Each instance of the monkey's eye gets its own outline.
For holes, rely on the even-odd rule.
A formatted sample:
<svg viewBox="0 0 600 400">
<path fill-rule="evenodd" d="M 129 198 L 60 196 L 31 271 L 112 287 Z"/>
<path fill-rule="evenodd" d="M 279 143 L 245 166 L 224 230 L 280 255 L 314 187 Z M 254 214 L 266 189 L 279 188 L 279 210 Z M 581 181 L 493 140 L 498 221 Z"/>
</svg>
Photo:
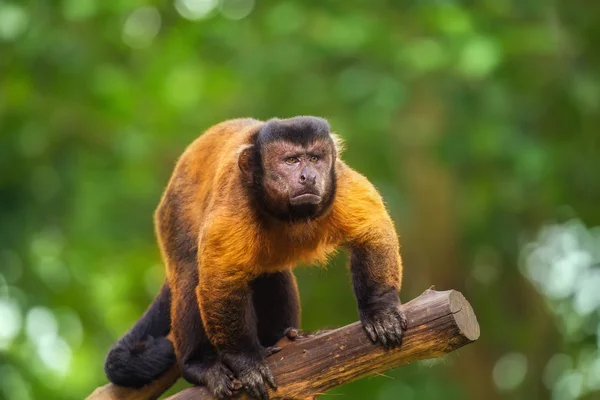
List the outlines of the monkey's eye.
<svg viewBox="0 0 600 400">
<path fill-rule="evenodd" d="M 313 162 L 317 162 L 319 158 L 317 156 L 313 155 L 309 157 L 309 161 L 315 163 Z"/>
<path fill-rule="evenodd" d="M 287 157 L 285 160 L 286 164 L 287 164 L 291 165 L 299 162 L 299 159 L 296 157 Z"/>
</svg>

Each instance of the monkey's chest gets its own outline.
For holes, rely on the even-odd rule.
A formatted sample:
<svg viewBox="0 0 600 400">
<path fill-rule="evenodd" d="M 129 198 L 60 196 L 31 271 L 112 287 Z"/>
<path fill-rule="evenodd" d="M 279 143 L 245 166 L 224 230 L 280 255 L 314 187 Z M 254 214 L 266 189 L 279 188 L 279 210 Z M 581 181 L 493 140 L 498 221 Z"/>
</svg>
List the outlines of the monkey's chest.
<svg viewBox="0 0 600 400">
<path fill-rule="evenodd" d="M 279 240 L 277 243 L 273 243 L 262 254 L 258 263 L 265 272 L 274 272 L 295 267 L 299 264 L 306 264 L 310 265 L 319 264 L 325 264 L 330 256 L 334 254 L 337 248 L 336 243 L 328 243 L 324 241 L 298 241 L 296 242 Z"/>
</svg>

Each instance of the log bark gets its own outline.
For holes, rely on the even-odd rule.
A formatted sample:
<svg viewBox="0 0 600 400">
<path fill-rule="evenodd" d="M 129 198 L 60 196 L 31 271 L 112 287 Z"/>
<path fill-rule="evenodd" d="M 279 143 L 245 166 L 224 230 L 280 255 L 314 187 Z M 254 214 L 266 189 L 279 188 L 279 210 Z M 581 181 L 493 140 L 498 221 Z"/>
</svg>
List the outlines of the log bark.
<svg viewBox="0 0 600 400">
<path fill-rule="evenodd" d="M 440 357 L 476 340 L 480 332 L 476 317 L 470 305 L 461 293 L 453 290 L 439 291 L 429 289 L 415 299 L 401 306 L 408 319 L 408 327 L 401 346 L 392 350 L 386 350 L 381 346 L 370 342 L 359 321 L 311 338 L 299 339 L 293 342 L 283 338 L 279 344 L 282 350 L 266 359 L 278 384 L 278 390 L 269 390 L 270 399 L 304 399 L 313 398 L 333 388 L 366 376 L 377 374 L 419 360 Z M 142 400 L 156 397 L 170 387 L 178 375 L 178 370 L 173 368 L 169 379 L 163 379 L 137 392 L 109 385 L 97 389 L 88 399 L 98 400 L 111 399 Z M 191 387 L 171 396 L 167 400 L 214 400 L 204 387 Z"/>
</svg>

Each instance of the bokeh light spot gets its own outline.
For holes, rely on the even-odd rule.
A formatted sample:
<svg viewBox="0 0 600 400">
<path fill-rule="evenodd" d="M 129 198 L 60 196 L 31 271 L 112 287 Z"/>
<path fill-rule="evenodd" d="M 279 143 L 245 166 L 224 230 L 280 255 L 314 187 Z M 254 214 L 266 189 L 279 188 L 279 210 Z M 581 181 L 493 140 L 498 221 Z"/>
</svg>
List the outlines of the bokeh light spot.
<svg viewBox="0 0 600 400">
<path fill-rule="evenodd" d="M 586 316 L 597 310 L 600 310 L 600 269 L 590 269 L 582 274 L 578 279 L 574 294 L 573 307 L 578 314 L 582 316 Z"/>
<path fill-rule="evenodd" d="M 24 8 L 14 4 L 0 3 L 0 39 L 9 40 L 14 40 L 26 30 L 29 23 L 29 17 Z"/>
<path fill-rule="evenodd" d="M 28 337 L 31 342 L 37 345 L 43 336 L 56 336 L 58 332 L 58 324 L 54 315 L 50 310 L 44 307 L 35 307 L 30 309 L 26 317 L 26 332 Z"/>
<path fill-rule="evenodd" d="M 437 7 L 436 22 L 439 29 L 449 35 L 462 35 L 470 33 L 472 30 L 472 23 L 468 12 L 461 7 L 453 5 L 449 2 L 441 2 L 439 7 Z"/>
<path fill-rule="evenodd" d="M 493 380 L 498 389 L 502 391 L 510 391 L 516 389 L 524 381 L 528 368 L 526 356 L 520 353 L 515 352 L 509 353 L 501 357 L 494 366 L 493 371 Z"/>
<path fill-rule="evenodd" d="M 199 20 L 208 17 L 218 4 L 218 0 L 175 0 L 174 6 L 181 16 L 187 19 L 192 20 Z"/>
<path fill-rule="evenodd" d="M 228 19 L 235 20 L 239 20 L 244 18 L 248 16 L 251 12 L 255 4 L 254 0 L 222 0 L 220 7 L 220 11 L 223 16 Z"/>
<path fill-rule="evenodd" d="M 569 355 L 560 353 L 552 356 L 545 366 L 543 376 L 543 380 L 546 387 L 551 390 L 560 377 L 566 371 L 573 367 L 573 360 Z"/>
<path fill-rule="evenodd" d="M 556 383 L 552 392 L 552 396 L 553 400 L 574 400 L 580 397 L 582 393 L 584 384 L 583 376 L 580 372 L 576 371 L 570 371 L 561 377 Z"/>
<path fill-rule="evenodd" d="M 122 40 L 128 45 L 133 48 L 144 48 L 149 46 L 157 35 L 160 30 L 161 24 L 161 17 L 159 12 L 155 7 L 149 6 L 136 9 L 129 15 L 123 27 Z"/>
<path fill-rule="evenodd" d="M 0 298 L 0 350 L 8 348 L 13 340 L 20 332 L 22 323 L 21 310 L 18 303 L 13 299 Z"/>
<path fill-rule="evenodd" d="M 69 370 L 71 358 L 71 350 L 68 344 L 61 338 L 57 336 L 49 334 L 40 336 L 37 349 L 39 357 L 46 367 L 56 373 L 60 377 L 66 376 Z"/>
<path fill-rule="evenodd" d="M 600 352 L 598 352 L 597 357 L 590 365 L 588 370 L 587 385 L 590 390 L 600 390 Z"/>
<path fill-rule="evenodd" d="M 422 72 L 426 72 L 443 67 L 447 62 L 447 53 L 440 43 L 431 39 L 420 39 L 409 42 L 406 46 L 401 48 L 399 53 L 401 60 L 407 63 L 412 68 Z"/>
<path fill-rule="evenodd" d="M 458 64 L 459 69 L 465 76 L 476 78 L 482 78 L 486 76 L 494 70 L 501 60 L 501 49 L 498 43 L 493 39 L 483 36 L 477 36 L 467 42 L 462 50 Z"/>
</svg>

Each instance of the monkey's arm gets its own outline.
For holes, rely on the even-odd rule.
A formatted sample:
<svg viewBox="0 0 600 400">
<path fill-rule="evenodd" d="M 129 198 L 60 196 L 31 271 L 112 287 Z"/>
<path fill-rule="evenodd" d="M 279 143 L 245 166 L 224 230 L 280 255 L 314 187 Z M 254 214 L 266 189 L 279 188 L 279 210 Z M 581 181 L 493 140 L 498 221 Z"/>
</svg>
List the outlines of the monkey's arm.
<svg viewBox="0 0 600 400">
<path fill-rule="evenodd" d="M 398 237 L 393 223 L 378 192 L 366 178 L 348 167 L 344 166 L 338 179 L 339 185 L 339 195 L 335 212 L 347 246 L 351 252 L 350 263 L 353 285 L 361 320 L 371 340 L 380 342 L 386 347 L 393 347 L 401 343 L 402 331 L 406 329 L 406 319 L 399 308 L 400 304 L 398 293 L 401 285 L 402 269 Z"/>
<path fill-rule="evenodd" d="M 247 260 L 248 250 L 235 249 L 248 241 L 236 237 L 235 224 L 229 225 L 228 234 L 212 232 L 205 236 L 199 250 L 199 282 L 196 292 L 203 323 L 210 341 L 218 350 L 224 362 L 234 373 L 243 384 L 245 389 L 254 397 L 260 399 L 267 398 L 266 384 L 276 387 L 272 374 L 264 361 L 265 357 L 278 350 L 277 348 L 265 348 L 260 344 L 257 332 L 257 320 L 252 301 L 252 294 L 250 284 L 257 274 Z"/>
<path fill-rule="evenodd" d="M 397 240 L 392 239 L 390 229 L 384 221 L 380 221 L 377 225 L 372 225 L 373 232 L 380 230 L 372 239 L 365 242 L 358 241 L 350 243 L 351 257 L 350 263 L 354 290 L 358 306 L 360 318 L 370 339 L 381 342 L 385 347 L 394 347 L 401 343 L 403 330 L 407 329 L 407 320 L 399 309 L 400 303 L 398 293 L 400 286 L 401 262 L 398 252 Z"/>
<path fill-rule="evenodd" d="M 232 351 L 255 348 L 259 345 L 255 324 L 251 322 L 256 320 L 251 302 L 251 291 L 248 283 L 252 278 L 241 267 L 233 266 L 226 268 L 218 267 L 215 261 L 211 261 L 208 257 L 200 260 L 199 279 L 199 284 L 196 292 L 203 322 L 211 342 L 221 351 Z"/>
</svg>

